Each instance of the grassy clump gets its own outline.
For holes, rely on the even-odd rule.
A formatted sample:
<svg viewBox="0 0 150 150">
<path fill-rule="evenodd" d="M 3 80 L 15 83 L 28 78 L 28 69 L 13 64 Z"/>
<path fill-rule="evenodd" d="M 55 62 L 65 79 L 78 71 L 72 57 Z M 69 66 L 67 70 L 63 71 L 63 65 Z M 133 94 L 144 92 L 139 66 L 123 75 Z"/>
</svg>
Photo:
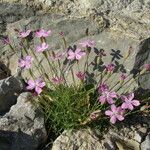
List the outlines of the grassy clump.
<svg viewBox="0 0 150 150">
<path fill-rule="evenodd" d="M 41 94 L 39 102 L 43 109 L 45 114 L 46 122 L 48 128 L 55 131 L 56 135 L 62 132 L 63 130 L 68 129 L 74 129 L 83 126 L 87 123 L 91 123 L 89 117 L 92 112 L 93 111 L 97 109 L 101 105 L 99 105 L 96 97 L 98 96 L 93 93 L 94 91 L 92 85 L 84 86 L 69 86 L 59 85 L 54 91 L 48 92 L 46 93 L 48 94 Z"/>
</svg>

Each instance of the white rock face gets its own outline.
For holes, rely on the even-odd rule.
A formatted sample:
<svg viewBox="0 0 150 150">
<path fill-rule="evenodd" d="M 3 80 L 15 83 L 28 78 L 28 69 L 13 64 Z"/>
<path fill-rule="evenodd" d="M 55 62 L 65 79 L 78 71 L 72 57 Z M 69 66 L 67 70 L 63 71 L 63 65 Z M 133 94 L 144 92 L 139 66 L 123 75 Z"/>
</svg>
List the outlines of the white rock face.
<svg viewBox="0 0 150 150">
<path fill-rule="evenodd" d="M 63 132 L 62 135 L 59 136 L 53 144 L 52 150 L 67 150 L 65 149 L 71 150 L 75 149 L 82 150 L 102 150 L 102 146 L 98 138 L 92 131 L 88 130 L 79 130 L 81 131 L 70 132 L 70 133 L 66 131 Z"/>
<path fill-rule="evenodd" d="M 141 150 L 149 150 L 150 148 L 150 135 L 149 133 L 146 137 L 144 142 L 142 142 L 141 146 Z"/>
<path fill-rule="evenodd" d="M 110 130 L 106 133 L 105 134 L 95 130 L 94 131 L 90 129 L 85 129 L 70 131 L 64 131 L 54 142 L 52 148 L 52 150 L 75 150 L 73 149 L 82 150 L 110 150 L 108 149 L 115 150 L 125 150 L 129 149 L 140 150 L 148 150 L 149 146 L 149 138 L 150 140 L 148 133 L 147 128 L 142 128 L 141 126 L 137 128 L 136 126 L 133 126 L 129 127 L 125 127 L 121 129 L 117 130 L 112 129 Z M 146 138 L 143 143 L 142 140 L 146 135 Z"/>
</svg>

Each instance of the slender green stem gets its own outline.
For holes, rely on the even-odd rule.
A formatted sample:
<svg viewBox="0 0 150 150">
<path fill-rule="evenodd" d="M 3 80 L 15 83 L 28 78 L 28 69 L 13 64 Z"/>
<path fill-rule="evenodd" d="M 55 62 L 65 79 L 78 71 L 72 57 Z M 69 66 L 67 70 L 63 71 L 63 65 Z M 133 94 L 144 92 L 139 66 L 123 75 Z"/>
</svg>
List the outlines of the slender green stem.
<svg viewBox="0 0 150 150">
<path fill-rule="evenodd" d="M 112 77 L 113 73 L 109 73 L 107 77 L 103 82 L 105 83 L 107 81 Z"/>
<path fill-rule="evenodd" d="M 76 87 L 76 85 L 75 78 L 73 68 L 71 68 L 71 72 L 73 81 Z"/>
<path fill-rule="evenodd" d="M 63 36 L 62 40 L 64 45 L 64 48 L 67 48 L 67 43 L 65 38 Z"/>
<path fill-rule="evenodd" d="M 29 68 L 29 72 L 32 78 L 35 79 L 35 76 L 32 70 L 30 69 Z"/>
<path fill-rule="evenodd" d="M 10 49 L 12 50 L 15 55 L 16 53 L 16 52 L 11 44 L 9 44 Z"/>
<path fill-rule="evenodd" d="M 105 70 L 98 75 L 99 76 L 100 74 L 100 78 L 99 81 L 97 83 L 96 87 L 97 87 L 99 83 L 103 83 L 103 77 L 105 76 L 106 72 Z"/>
<path fill-rule="evenodd" d="M 89 51 L 87 54 L 86 60 L 84 66 L 84 72 L 88 71 L 88 67 L 89 55 Z"/>
<path fill-rule="evenodd" d="M 58 76 L 57 71 L 58 70 L 55 70 L 53 66 L 54 66 L 54 62 L 53 64 L 51 64 L 47 54 L 46 52 L 47 51 L 43 52 L 43 54 L 47 61 L 49 65 L 51 74 L 53 74 L 54 72 L 55 76 Z M 52 71 L 53 71 L 53 72 L 52 73 Z"/>
<path fill-rule="evenodd" d="M 136 76 L 135 78 L 132 77 L 132 78 L 129 79 L 129 80 L 127 80 L 126 82 L 124 82 L 124 84 L 121 85 L 116 91 L 118 91 L 129 82 L 131 81 L 130 85 L 138 78 L 139 75 Z M 131 80 L 132 80 L 132 81 Z"/>
</svg>

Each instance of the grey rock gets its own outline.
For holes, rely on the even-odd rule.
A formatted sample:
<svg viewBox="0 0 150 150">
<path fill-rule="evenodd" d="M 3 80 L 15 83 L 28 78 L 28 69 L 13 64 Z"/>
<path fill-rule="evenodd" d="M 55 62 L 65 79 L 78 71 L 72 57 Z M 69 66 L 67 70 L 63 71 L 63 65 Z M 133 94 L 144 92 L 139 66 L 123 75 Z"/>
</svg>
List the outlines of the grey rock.
<svg viewBox="0 0 150 150">
<path fill-rule="evenodd" d="M 13 150 L 18 150 L 22 149 L 27 150 L 35 150 L 45 142 L 46 138 L 46 131 L 44 125 L 44 117 L 40 110 L 38 106 L 37 106 L 32 103 L 33 99 L 32 95 L 29 93 L 22 93 L 18 98 L 16 104 L 11 107 L 10 111 L 3 116 L 0 117 L 0 140 L 1 150 L 8 150 L 6 149 Z"/>
<path fill-rule="evenodd" d="M 21 90 L 23 89 L 23 85 L 21 81 L 20 79 L 19 81 L 19 78 L 11 76 L 12 77 L 9 77 L 3 80 L 0 80 L 0 92 L 1 96 L 3 94 L 8 94 L 12 92 L 22 91 Z"/>
<path fill-rule="evenodd" d="M 10 77 L 10 75 L 14 76 L 18 76 L 19 75 L 18 73 L 20 69 L 19 70 L 18 63 L 19 57 L 20 56 L 16 55 L 17 53 L 17 51 L 16 54 L 15 54 L 6 46 L 3 48 L 1 49 L 5 51 L 5 53 L 3 53 L 0 57 L 1 61 L 2 59 L 3 65 L 4 66 L 6 66 L 2 68 L 4 68 L 3 71 L 7 76 L 7 73 Z"/>
<path fill-rule="evenodd" d="M 31 1 L 23 0 L 25 1 L 19 0 L 17 0 L 17 6 L 15 2 L 15 0 L 7 1 L 9 0 L 3 0 L 1 12 L 2 14 L 6 14 L 6 12 L 11 15 L 2 15 L 2 17 L 0 17 L 0 24 L 1 22 L 0 28 L 5 31 L 6 27 L 9 22 L 14 22 L 23 18 L 32 17 L 30 16 L 35 16 L 44 12 L 50 12 L 61 14 L 65 14 L 68 20 L 70 20 L 70 18 L 77 18 L 93 16 L 93 14 L 96 21 L 97 19 L 102 17 L 107 23 L 106 27 L 110 27 L 113 32 L 118 32 L 121 34 L 132 37 L 136 39 L 143 39 L 148 38 L 148 37 L 150 33 L 150 19 L 149 15 L 150 11 L 150 5 L 149 0 L 145 0 L 144 2 L 140 0 L 104 0 L 75 0 L 77 1 L 69 0 L 37 0 Z M 22 12 L 19 10 L 23 10 Z M 6 2 L 8 3 L 3 3 Z"/>
<path fill-rule="evenodd" d="M 17 4 L 7 3 L 3 2 L 3 4 L 0 0 L 0 33 L 5 33 L 7 24 L 17 21 L 23 18 L 28 18 L 26 17 L 34 16 L 35 12 L 33 8 L 31 8 L 26 5 Z"/>
<path fill-rule="evenodd" d="M 142 68 L 144 64 L 149 64 L 150 62 L 150 38 L 146 39 L 139 44 L 137 51 L 138 51 L 136 56 L 134 68 L 136 72 L 137 71 L 141 68 Z M 150 84 L 148 84 L 150 81 L 150 73 L 148 72 L 146 72 L 146 73 L 140 76 L 138 80 L 140 87 L 144 90 L 150 90 Z"/>
<path fill-rule="evenodd" d="M 19 78 L 11 76 L 12 77 L 5 78 L 7 79 L 0 80 L 0 114 L 4 113 L 9 110 L 12 105 L 16 103 L 16 99 L 18 94 L 23 90 L 23 84 L 22 82 Z"/>
<path fill-rule="evenodd" d="M 83 129 L 77 130 L 65 131 L 54 141 L 53 145 L 52 150 L 67 150 L 65 149 L 71 150 L 75 149 L 88 150 L 135 150 L 149 150 L 149 138 L 150 140 L 149 131 L 149 116 L 147 116 L 136 114 L 138 115 L 134 115 L 134 117 L 126 119 L 125 121 L 121 123 L 121 122 L 115 127 L 110 127 L 107 132 L 100 132 L 99 130 L 89 129 Z M 141 149 L 144 147 L 145 145 L 145 149 Z"/>
<path fill-rule="evenodd" d="M 42 0 L 38 0 L 32 5 L 38 5 L 36 4 L 41 3 L 44 9 L 51 11 L 57 12 L 61 12 L 72 17 L 87 16 L 85 17 L 92 15 L 90 14 L 95 14 L 95 17 L 103 16 L 107 21 L 113 31 L 118 32 L 118 31 L 122 34 L 139 39 L 140 38 L 146 38 L 149 36 L 150 32 L 150 19 L 149 15 L 150 11 L 150 5 L 149 0 L 145 0 L 144 2 L 140 0 L 125 0 L 127 1 L 121 0 L 79 0 L 73 1 L 67 0 L 61 1 L 63 0 L 54 0 L 46 1 Z"/>
<path fill-rule="evenodd" d="M 4 63 L 0 62 L 0 80 L 1 80 L 9 76 L 10 76 L 10 70 L 8 69 Z"/>
<path fill-rule="evenodd" d="M 109 134 L 109 131 L 106 135 L 96 134 L 96 132 L 89 129 L 84 129 L 86 130 L 70 131 L 64 131 L 54 142 L 52 148 L 52 150 L 67 150 L 65 149 L 72 150 L 76 149 L 81 150 L 110 150 L 108 149 L 115 150 L 117 149 L 122 150 L 133 149 L 140 150 L 140 144 L 132 139 L 128 139 L 125 137 L 120 136 L 116 135 L 118 134 L 117 132 L 113 134 Z"/>
<path fill-rule="evenodd" d="M 150 150 L 150 132 L 146 137 L 145 139 L 141 144 L 141 150 Z"/>
<path fill-rule="evenodd" d="M 141 150 L 148 150 L 147 148 L 149 148 L 149 141 L 148 126 L 146 127 L 142 127 L 143 125 L 138 124 L 137 126 L 136 124 L 131 126 L 129 125 L 127 126 L 123 126 L 123 128 L 113 128 L 109 129 L 107 133 L 106 132 L 104 133 L 97 130 L 86 129 L 69 131 L 64 131 L 54 142 L 52 148 L 52 150 L 67 150 L 65 149 L 71 150 L 75 149 L 84 150 L 111 150 L 132 150 L 132 149 L 136 150 L 140 150 L 140 148 L 141 146 Z M 144 145 L 146 149 L 142 149 L 143 147 Z M 126 125 L 126 124 L 127 123 L 123 124 Z M 145 141 L 144 139 L 145 137 Z M 142 145 L 141 143 L 142 141 Z"/>
<path fill-rule="evenodd" d="M 49 43 L 51 49 L 57 49 L 61 48 L 62 42 L 59 36 L 60 31 L 61 32 L 64 32 L 66 40 L 67 40 L 68 44 L 74 42 L 79 39 L 84 37 L 87 36 L 87 29 L 88 31 L 88 35 L 95 35 L 97 34 L 104 29 L 105 25 L 105 21 L 103 20 L 102 19 L 103 24 L 101 26 L 97 23 L 96 22 L 92 22 L 89 18 L 83 18 L 69 19 L 66 17 L 62 15 L 50 14 L 44 14 L 46 15 L 41 15 L 29 18 L 30 19 L 23 19 L 19 21 L 8 25 L 7 28 L 7 32 L 10 36 L 10 37 L 13 41 L 16 37 L 16 32 L 14 31 L 14 27 L 15 28 L 21 31 L 24 30 L 30 29 L 33 31 L 35 31 L 40 28 L 49 29 L 50 29 L 53 31 L 52 36 L 51 36 L 47 38 L 47 42 Z M 36 39 L 35 44 L 36 44 L 40 41 L 38 41 Z"/>
<path fill-rule="evenodd" d="M 102 144 L 100 142 L 97 136 L 90 130 L 78 130 L 80 131 L 71 132 L 71 131 L 69 132 L 65 131 L 54 141 L 53 145 L 52 150 L 67 150 L 65 149 L 72 150 L 76 149 L 81 150 L 86 150 L 84 149 L 91 150 L 89 149 L 94 150 L 100 150 L 101 149 L 102 150 Z"/>
<path fill-rule="evenodd" d="M 125 3 L 127 4 L 122 5 L 121 9 L 112 11 L 111 9 L 107 17 L 107 15 L 106 14 L 106 18 L 108 18 L 110 24 L 110 28 L 113 30 L 111 31 L 120 32 L 120 34 L 124 34 L 127 36 L 134 37 L 132 38 L 139 39 L 144 39 L 149 37 L 149 33 L 150 25 L 149 26 L 150 19 L 148 14 L 150 13 L 150 8 L 149 10 L 150 5 L 148 2 L 148 1 L 133 0 L 125 1 L 122 0 L 118 1 L 118 7 L 120 3 L 121 4 Z M 115 5 L 117 6 L 117 2 L 116 4 L 114 2 L 114 6 Z M 113 6 L 112 9 L 114 8 Z"/>
</svg>

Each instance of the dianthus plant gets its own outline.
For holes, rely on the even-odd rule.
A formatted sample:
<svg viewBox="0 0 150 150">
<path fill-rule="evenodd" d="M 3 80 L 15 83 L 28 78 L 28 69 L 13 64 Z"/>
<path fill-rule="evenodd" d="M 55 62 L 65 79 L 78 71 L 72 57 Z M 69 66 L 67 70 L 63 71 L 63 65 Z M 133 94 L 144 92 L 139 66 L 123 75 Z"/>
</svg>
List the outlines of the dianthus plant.
<svg viewBox="0 0 150 150">
<path fill-rule="evenodd" d="M 45 114 L 46 123 L 50 130 L 61 131 L 65 129 L 74 128 L 92 124 L 96 124 L 101 126 L 102 120 L 108 121 L 112 124 L 122 121 L 126 118 L 126 116 L 136 109 L 137 110 L 142 105 L 142 101 L 135 95 L 134 91 L 130 91 L 130 86 L 138 77 L 138 76 L 150 71 L 150 64 L 145 64 L 138 73 L 134 76 L 126 71 L 124 64 L 126 60 L 130 57 L 131 51 L 131 47 L 127 51 L 125 57 L 120 54 L 116 57 L 113 53 L 115 53 L 115 49 L 111 54 L 112 58 L 110 62 L 105 62 L 104 60 L 110 53 L 104 50 L 96 48 L 96 42 L 91 39 L 87 39 L 80 41 L 75 45 L 72 46 L 68 45 L 64 33 L 62 32 L 57 35 L 62 41 L 61 46 L 62 46 L 60 51 L 54 50 L 47 42 L 47 38 L 52 38 L 53 31 L 49 30 L 40 29 L 34 32 L 30 30 L 24 31 L 15 30 L 19 40 L 18 46 L 21 52 L 16 52 L 14 46 L 8 37 L 3 39 L 3 43 L 9 46 L 18 57 L 18 64 L 21 72 L 29 71 L 30 75 L 25 78 L 26 85 L 26 89 L 33 93 L 38 99 L 40 105 Z M 40 42 L 37 44 L 33 45 L 32 38 Z M 40 57 L 44 59 L 45 64 L 39 60 Z"/>
</svg>

